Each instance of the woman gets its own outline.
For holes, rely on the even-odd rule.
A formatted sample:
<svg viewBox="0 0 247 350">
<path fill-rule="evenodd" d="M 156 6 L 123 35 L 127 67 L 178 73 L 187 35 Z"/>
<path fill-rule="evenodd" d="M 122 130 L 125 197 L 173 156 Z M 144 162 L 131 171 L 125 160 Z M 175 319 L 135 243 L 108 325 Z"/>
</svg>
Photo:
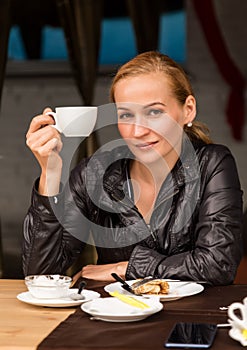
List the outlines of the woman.
<svg viewBox="0 0 247 350">
<path fill-rule="evenodd" d="M 242 196 L 235 162 L 231 153 L 225 146 L 212 144 L 205 127 L 200 123 L 194 121 L 196 114 L 196 101 L 189 81 L 181 67 L 168 57 L 157 52 L 147 52 L 137 56 L 121 67 L 114 78 L 110 92 L 112 102 L 116 104 L 119 131 L 125 144 L 97 152 L 90 158 L 84 159 L 71 173 L 68 186 L 60 190 L 62 162 L 59 153 L 62 147 L 59 133 L 51 126 L 55 121 L 47 114 L 51 109 L 45 109 L 43 113 L 32 120 L 27 135 L 27 144 L 35 155 L 41 167 L 41 174 L 33 189 L 32 202 L 24 224 L 23 269 L 25 274 L 64 273 L 82 251 L 91 229 L 98 254 L 97 265 L 84 266 L 79 274 L 83 277 L 101 280 L 112 280 L 111 273 L 115 272 L 127 279 L 133 279 L 151 275 L 162 278 L 172 278 L 186 280 L 204 280 L 211 284 L 228 284 L 233 282 L 241 258 Z"/>
</svg>

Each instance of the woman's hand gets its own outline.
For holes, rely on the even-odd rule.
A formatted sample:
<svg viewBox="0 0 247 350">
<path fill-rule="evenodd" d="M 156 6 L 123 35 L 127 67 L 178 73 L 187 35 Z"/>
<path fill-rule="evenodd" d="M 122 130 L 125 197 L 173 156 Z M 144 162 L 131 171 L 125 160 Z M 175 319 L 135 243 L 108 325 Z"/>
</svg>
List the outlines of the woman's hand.
<svg viewBox="0 0 247 350">
<path fill-rule="evenodd" d="M 117 263 L 100 265 L 88 265 L 83 267 L 81 271 L 76 274 L 73 278 L 74 281 L 81 277 L 89 279 L 97 280 L 102 281 L 114 281 L 114 278 L 110 274 L 114 272 L 124 278 L 126 273 L 128 262 L 121 262 Z"/>
<path fill-rule="evenodd" d="M 52 116 L 45 114 L 51 111 L 50 107 L 43 110 L 43 114 L 34 117 L 31 122 L 28 131 L 26 135 L 26 143 L 36 158 L 41 168 L 41 172 L 39 188 L 39 192 L 43 195 L 49 195 L 49 196 L 57 194 L 59 191 L 59 187 L 61 175 L 62 164 L 62 160 L 59 154 L 62 148 L 62 144 L 60 134 L 55 128 L 51 127 L 54 123 Z"/>
</svg>

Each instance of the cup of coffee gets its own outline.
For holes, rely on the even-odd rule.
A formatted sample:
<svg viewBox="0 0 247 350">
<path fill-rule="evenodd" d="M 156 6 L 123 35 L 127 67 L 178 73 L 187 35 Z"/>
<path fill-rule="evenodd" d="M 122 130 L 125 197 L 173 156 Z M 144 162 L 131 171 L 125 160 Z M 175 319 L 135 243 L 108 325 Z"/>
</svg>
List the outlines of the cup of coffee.
<svg viewBox="0 0 247 350">
<path fill-rule="evenodd" d="M 89 136 L 92 132 L 95 126 L 97 118 L 97 112 L 98 108 L 95 106 L 75 106 L 71 107 L 56 107 L 54 112 L 48 112 L 47 114 L 52 116 L 55 121 L 55 125 L 52 126 L 62 133 L 67 137 L 80 137 L 85 136 L 83 137 Z"/>
</svg>

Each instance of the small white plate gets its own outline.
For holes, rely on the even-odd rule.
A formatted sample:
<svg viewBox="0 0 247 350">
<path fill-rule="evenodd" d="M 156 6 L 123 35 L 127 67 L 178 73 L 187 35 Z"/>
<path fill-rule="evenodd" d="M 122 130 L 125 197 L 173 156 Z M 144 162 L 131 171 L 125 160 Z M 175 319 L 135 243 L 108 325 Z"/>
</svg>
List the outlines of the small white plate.
<svg viewBox="0 0 247 350">
<path fill-rule="evenodd" d="M 143 301 L 151 307 L 147 309 L 140 309 L 123 302 L 113 297 L 108 297 L 93 300 L 88 302 L 81 305 L 81 309 L 85 312 L 93 316 L 95 319 L 110 322 L 131 322 L 143 320 L 149 316 L 162 310 L 164 306 L 156 299 L 145 299 L 141 297 L 135 297 L 138 299 Z"/>
<path fill-rule="evenodd" d="M 66 307 L 77 306 L 81 304 L 100 297 L 100 294 L 94 291 L 93 291 L 85 289 L 82 291 L 82 295 L 86 298 L 82 300 L 73 300 L 68 297 L 64 298 L 54 299 L 38 299 L 33 297 L 29 291 L 21 293 L 17 295 L 17 299 L 25 303 L 38 306 L 51 307 Z M 74 288 L 69 290 L 69 294 L 77 293 L 78 291 L 79 290 Z"/>
<path fill-rule="evenodd" d="M 203 291 L 204 287 L 198 283 L 182 281 L 177 281 L 179 282 L 171 282 L 169 285 L 170 289 L 169 293 L 167 294 L 155 296 L 159 297 L 160 301 L 170 301 L 194 295 L 199 293 Z M 105 286 L 105 290 L 107 293 L 117 291 L 123 294 L 131 295 L 132 294 L 122 288 L 120 282 L 115 282 Z M 130 285 L 137 281 L 135 280 L 131 280 L 129 281 L 125 281 L 130 284 Z M 149 297 L 154 296 L 154 295 L 148 294 L 144 294 L 145 297 Z M 169 280 L 165 280 L 168 282 L 169 283 Z"/>
</svg>

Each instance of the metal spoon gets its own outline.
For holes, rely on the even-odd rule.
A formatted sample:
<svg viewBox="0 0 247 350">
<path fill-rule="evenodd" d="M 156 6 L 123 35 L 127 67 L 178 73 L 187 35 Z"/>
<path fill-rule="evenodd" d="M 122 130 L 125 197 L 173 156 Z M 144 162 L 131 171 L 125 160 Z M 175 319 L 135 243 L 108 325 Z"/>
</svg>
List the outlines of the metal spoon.
<svg viewBox="0 0 247 350">
<path fill-rule="evenodd" d="M 86 284 L 86 282 L 85 281 L 81 281 L 79 284 L 78 292 L 76 293 L 72 293 L 70 296 L 70 298 L 76 301 L 78 300 L 82 300 L 85 299 L 85 296 L 81 295 L 82 290 L 85 288 Z"/>
</svg>

